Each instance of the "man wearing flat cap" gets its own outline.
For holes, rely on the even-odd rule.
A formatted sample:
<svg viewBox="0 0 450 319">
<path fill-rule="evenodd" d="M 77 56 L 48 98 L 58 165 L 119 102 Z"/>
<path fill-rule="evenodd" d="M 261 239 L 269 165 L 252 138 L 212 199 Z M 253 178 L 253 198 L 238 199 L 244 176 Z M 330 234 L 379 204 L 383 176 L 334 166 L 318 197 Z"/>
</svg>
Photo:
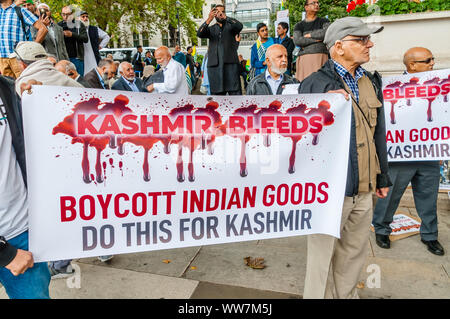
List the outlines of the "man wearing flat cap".
<svg viewBox="0 0 450 319">
<path fill-rule="evenodd" d="M 380 198 L 386 197 L 391 183 L 388 174 L 386 139 L 381 76 L 376 71 L 373 75 L 360 66 L 370 60 L 369 50 L 374 45 L 370 38 L 371 34 L 382 31 L 383 27 L 375 27 L 364 24 L 361 19 L 354 17 L 346 17 L 335 21 L 327 29 L 324 40 L 331 57 L 319 70 L 307 77 L 302 83 L 298 93 L 341 93 L 352 102 L 351 125 L 348 167 L 344 202 L 343 206 L 339 239 L 328 235 L 316 234 L 308 236 L 308 257 L 304 293 L 303 298 L 358 298 L 356 286 L 362 269 L 366 261 L 371 222 L 373 213 L 372 200 L 373 192 Z"/>
</svg>

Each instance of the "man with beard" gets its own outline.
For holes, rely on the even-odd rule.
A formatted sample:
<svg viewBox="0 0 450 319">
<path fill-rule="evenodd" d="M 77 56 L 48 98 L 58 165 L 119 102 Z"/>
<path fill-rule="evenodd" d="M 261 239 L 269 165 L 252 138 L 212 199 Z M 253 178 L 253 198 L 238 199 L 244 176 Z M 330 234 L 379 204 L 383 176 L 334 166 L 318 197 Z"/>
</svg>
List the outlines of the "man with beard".
<svg viewBox="0 0 450 319">
<path fill-rule="evenodd" d="M 255 76 L 260 75 L 258 74 L 264 73 L 267 67 L 265 54 L 268 48 L 275 43 L 274 39 L 269 36 L 267 25 L 264 23 L 258 23 L 256 30 L 258 35 L 258 39 L 255 44 L 251 48 L 251 65 L 255 70 Z"/>
<path fill-rule="evenodd" d="M 108 83 L 110 78 L 113 76 L 109 74 L 111 73 L 111 69 L 114 68 L 114 62 L 108 59 L 103 59 L 99 62 L 98 66 L 93 69 L 84 76 L 84 80 L 89 83 L 89 87 L 92 88 L 105 89 L 109 89 Z"/>
<path fill-rule="evenodd" d="M 163 74 L 164 79 L 163 82 L 150 84 L 147 88 L 148 92 L 164 93 L 175 94 L 188 95 L 188 88 L 186 76 L 184 67 L 178 62 L 173 59 L 168 48 L 164 46 L 160 46 L 155 52 L 155 57 L 157 62 L 161 67 Z"/>
<path fill-rule="evenodd" d="M 62 8 L 62 16 L 63 20 L 57 24 L 63 28 L 64 36 L 64 40 L 69 58 L 72 63 L 74 63 L 77 68 L 77 72 L 82 76 L 84 76 L 84 46 L 83 44 L 88 42 L 89 40 L 86 29 L 83 23 L 74 19 L 74 14 L 72 6 L 66 6 Z"/>
<path fill-rule="evenodd" d="M 101 59 L 99 51 L 103 48 L 105 48 L 110 40 L 110 36 L 104 31 L 98 27 L 90 24 L 88 13 L 85 11 L 80 11 L 80 21 L 84 24 L 87 29 L 88 37 L 88 42 L 84 44 L 84 54 L 85 72 L 86 74 L 97 66 Z"/>
<path fill-rule="evenodd" d="M 133 67 L 129 62 L 123 62 L 119 65 L 118 69 L 121 76 L 118 80 L 114 82 L 113 86 L 110 88 L 113 90 L 118 90 L 138 92 L 147 92 L 146 88 L 145 88 L 142 80 L 136 77 Z"/>
<path fill-rule="evenodd" d="M 237 52 L 239 42 L 235 39 L 243 27 L 242 23 L 232 18 L 227 17 L 225 13 L 225 7 L 222 5 L 216 5 L 211 11 L 206 22 L 201 25 L 197 33 L 197 37 L 209 39 L 207 70 L 210 84 L 211 94 L 216 95 L 241 95 L 239 75 L 239 62 Z M 215 17 L 217 24 L 210 26 L 209 25 Z"/>
<path fill-rule="evenodd" d="M 82 85 L 83 87 L 88 88 L 90 87 L 90 84 L 84 80 L 84 78 L 80 75 L 78 73 L 74 64 L 71 62 L 67 60 L 63 60 L 58 62 L 55 64 L 55 69 L 64 74 L 68 76 Z"/>
<path fill-rule="evenodd" d="M 257 76 L 248 84 L 247 91 L 247 95 L 281 95 L 285 85 L 299 83 L 296 79 L 284 73 L 287 71 L 288 59 L 287 49 L 281 44 L 274 44 L 267 49 L 266 54 L 266 60 L 267 70 L 263 73 Z"/>
</svg>

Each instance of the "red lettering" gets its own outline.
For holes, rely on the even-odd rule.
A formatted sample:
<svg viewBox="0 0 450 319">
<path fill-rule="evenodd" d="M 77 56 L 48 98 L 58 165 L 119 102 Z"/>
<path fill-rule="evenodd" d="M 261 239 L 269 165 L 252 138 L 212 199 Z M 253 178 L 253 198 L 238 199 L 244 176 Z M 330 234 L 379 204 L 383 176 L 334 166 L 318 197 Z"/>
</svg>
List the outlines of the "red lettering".
<svg viewBox="0 0 450 319">
<path fill-rule="evenodd" d="M 281 206 L 283 206 L 287 204 L 289 200 L 289 186 L 286 184 L 282 184 L 278 186 L 277 191 L 277 204 Z M 282 201 L 281 198 L 284 197 L 284 198 Z"/>
<path fill-rule="evenodd" d="M 323 182 L 318 185 L 318 191 L 322 196 L 323 194 L 323 198 L 318 198 L 317 201 L 322 204 L 327 202 L 329 197 L 327 191 L 324 189 L 328 189 L 329 185 L 327 184 L 329 183 Z"/>
<path fill-rule="evenodd" d="M 275 186 L 273 185 L 268 185 L 264 188 L 263 195 L 263 205 L 266 206 L 270 206 L 274 204 L 275 200 L 275 198 L 273 194 L 268 194 L 268 191 L 272 191 L 272 193 L 275 189 Z"/>
<path fill-rule="evenodd" d="M 92 123 L 98 116 L 98 114 L 91 114 L 87 120 L 85 118 L 85 114 L 77 114 L 77 122 L 76 120 L 77 126 L 77 134 L 80 135 L 85 135 L 86 133 L 86 129 L 89 133 L 94 134 L 98 134 L 98 132 L 92 124 Z"/>
<path fill-rule="evenodd" d="M 306 118 L 305 117 L 297 116 L 293 116 L 292 119 L 292 134 L 302 134 L 306 132 L 308 128 L 308 122 Z M 298 124 L 300 122 L 301 122 L 301 126 L 299 129 Z"/>
<path fill-rule="evenodd" d="M 74 197 L 70 196 L 62 196 L 60 197 L 61 217 L 61 222 L 67 222 L 75 220 L 76 216 L 76 209 L 75 211 L 76 200 Z M 68 212 L 70 212 L 70 215 L 68 215 Z"/>
<path fill-rule="evenodd" d="M 245 121 L 243 117 L 239 116 L 230 116 L 229 119 L 229 129 L 232 134 L 241 134 L 245 132 L 245 124 L 244 126 Z"/>
<path fill-rule="evenodd" d="M 414 87 L 409 86 L 404 89 L 405 91 L 405 98 L 414 98 L 415 96 Z"/>
<path fill-rule="evenodd" d="M 95 214 L 95 200 L 93 196 L 89 195 L 85 195 L 81 197 L 79 201 L 80 209 L 80 215 L 81 219 L 86 220 L 90 220 L 94 218 Z M 86 214 L 85 204 L 85 200 L 89 202 L 89 215 Z"/>
<path fill-rule="evenodd" d="M 135 193 L 132 198 L 132 211 L 133 215 L 137 216 L 137 217 L 145 215 L 145 214 L 147 211 L 147 198 L 145 194 L 143 193 Z M 141 198 L 142 204 L 141 211 L 138 211 L 137 205 L 138 203 L 138 199 Z"/>
<path fill-rule="evenodd" d="M 207 116 L 200 115 L 195 117 L 195 134 L 201 135 L 202 131 L 206 133 L 207 134 L 211 134 L 210 128 L 211 128 L 212 123 L 211 119 Z"/>
<path fill-rule="evenodd" d="M 157 115 L 151 115 L 152 121 L 148 121 L 148 117 L 150 116 L 141 116 L 140 119 L 141 124 L 140 133 L 144 135 L 150 134 L 148 132 L 148 128 L 152 128 L 152 132 L 159 132 L 159 116 Z"/>
<path fill-rule="evenodd" d="M 384 101 L 385 100 L 390 100 L 394 99 L 394 97 L 393 90 L 391 89 L 387 89 L 383 90 Z"/>
<path fill-rule="evenodd" d="M 107 194 L 106 198 L 106 202 L 102 195 L 97 195 L 100 205 L 102 209 L 102 215 L 103 219 L 107 219 L 108 217 L 108 207 L 110 202 L 112 198 L 112 194 Z"/>
<path fill-rule="evenodd" d="M 286 134 L 290 133 L 289 124 L 289 122 L 290 118 L 285 116 L 278 116 L 277 119 L 277 125 L 278 133 L 281 134 Z"/>
<path fill-rule="evenodd" d="M 304 204 L 310 204 L 314 202 L 316 197 L 316 185 L 313 183 L 305 183 L 305 191 Z"/>
<path fill-rule="evenodd" d="M 212 189 L 208 189 L 206 195 L 206 211 L 215 211 L 219 206 L 219 201 L 220 193 L 218 190 Z M 213 201 L 212 196 L 214 196 L 214 200 Z"/>
<path fill-rule="evenodd" d="M 175 132 L 179 129 L 180 131 L 178 132 L 182 133 L 184 128 L 184 126 L 183 117 L 178 116 L 174 122 L 171 122 L 171 119 L 167 116 L 162 116 L 162 134 L 170 134 L 171 132 Z"/>
<path fill-rule="evenodd" d="M 118 218 L 122 218 L 126 217 L 129 213 L 129 210 L 127 209 L 122 213 L 121 213 L 119 208 L 120 206 L 120 200 L 122 197 L 125 201 L 129 201 L 129 197 L 127 194 L 123 193 L 120 193 L 116 195 L 114 199 L 114 210 L 115 214 Z"/>
<path fill-rule="evenodd" d="M 418 97 L 422 97 L 426 98 L 426 87 L 424 86 L 419 86 L 418 88 L 417 86 L 416 95 Z"/>
<path fill-rule="evenodd" d="M 267 133 L 273 133 L 273 130 L 275 122 L 274 116 L 262 116 L 261 119 L 261 128 L 262 132 Z"/>
<path fill-rule="evenodd" d="M 122 117 L 122 121 L 123 127 L 122 134 L 128 134 L 133 135 L 138 133 L 139 131 L 139 126 L 135 121 L 137 120 L 137 116 L 133 114 L 128 114 Z"/>
<path fill-rule="evenodd" d="M 310 126 L 311 124 L 310 132 L 314 134 L 316 134 L 322 131 L 323 125 L 323 118 L 320 116 L 312 116 L 309 120 Z"/>
<path fill-rule="evenodd" d="M 120 128 L 119 127 L 116 121 L 115 116 L 111 114 L 107 114 L 104 118 L 101 126 L 98 133 L 103 135 L 104 134 L 107 132 L 111 132 L 115 134 L 121 134 Z"/>
<path fill-rule="evenodd" d="M 446 83 L 442 85 L 441 88 L 441 95 L 446 95 L 450 93 L 450 83 Z"/>
<path fill-rule="evenodd" d="M 439 95 L 440 91 L 440 87 L 436 85 L 432 85 L 434 86 L 428 86 L 428 97 L 435 97 Z"/>
<path fill-rule="evenodd" d="M 296 183 L 292 185 L 291 190 L 291 203 L 295 205 L 297 205 L 301 203 L 302 199 L 302 190 L 303 188 L 301 184 L 300 183 Z M 298 188 L 298 192 L 297 190 Z"/>
</svg>

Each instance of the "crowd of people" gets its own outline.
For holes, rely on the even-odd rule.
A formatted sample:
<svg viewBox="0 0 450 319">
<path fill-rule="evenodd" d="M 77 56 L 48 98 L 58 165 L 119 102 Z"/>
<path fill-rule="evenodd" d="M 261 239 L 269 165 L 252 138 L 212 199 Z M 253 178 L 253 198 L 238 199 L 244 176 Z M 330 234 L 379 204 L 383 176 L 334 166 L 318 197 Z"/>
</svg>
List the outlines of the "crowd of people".
<svg viewBox="0 0 450 319">
<path fill-rule="evenodd" d="M 62 21 L 55 22 L 50 7 L 43 3 L 36 5 L 33 0 L 0 0 L 0 99 L 1 103 L 0 148 L 0 281 L 11 298 L 49 298 L 49 279 L 71 274 L 70 260 L 34 264 L 32 255 L 28 250 L 27 200 L 23 131 L 19 105 L 21 95 L 33 85 L 48 85 L 187 95 L 201 82 L 200 93 L 211 95 L 280 95 L 287 84 L 298 84 L 298 93 L 340 93 L 352 102 L 352 114 L 348 170 L 341 224 L 340 239 L 320 234 L 308 236 L 308 251 L 304 298 L 357 298 L 356 284 L 366 258 L 370 223 L 374 223 L 377 243 L 381 248 L 390 248 L 389 224 L 408 183 L 412 182 L 417 210 L 422 220 L 421 239 L 432 254 L 443 255 L 444 250 L 438 241 L 436 205 L 439 180 L 439 167 L 434 163 L 413 162 L 404 164 L 388 164 L 387 156 L 381 75 L 364 70 L 361 65 L 369 61 L 369 50 L 374 44 L 369 36 L 382 31 L 383 27 L 367 26 L 360 18 L 346 17 L 332 22 L 317 16 L 320 7 L 318 0 L 305 0 L 306 18 L 295 25 L 292 38 L 288 36 L 289 24 L 282 22 L 277 25 L 277 38 L 269 38 L 267 25 L 259 23 L 256 29 L 258 40 L 252 47 L 250 70 L 245 59 L 237 52 L 243 25 L 236 19 L 227 17 L 224 5 L 216 5 L 197 32 L 198 37 L 209 40 L 208 51 L 201 65 L 194 60 L 190 46 L 184 54 L 178 45 L 172 54 L 166 45 L 146 53 L 140 45 L 131 61 L 117 62 L 110 56 L 102 59 L 98 51 L 108 45 L 110 37 L 101 29 L 89 23 L 89 12 L 83 11 L 76 15 L 72 6 L 66 6 L 61 10 Z M 412 48 L 405 53 L 404 61 L 406 72 L 411 73 L 433 70 L 434 56 L 426 48 Z M 372 193 L 379 198 L 372 218 Z M 108 261 L 113 256 L 101 256 L 99 260 Z"/>
</svg>

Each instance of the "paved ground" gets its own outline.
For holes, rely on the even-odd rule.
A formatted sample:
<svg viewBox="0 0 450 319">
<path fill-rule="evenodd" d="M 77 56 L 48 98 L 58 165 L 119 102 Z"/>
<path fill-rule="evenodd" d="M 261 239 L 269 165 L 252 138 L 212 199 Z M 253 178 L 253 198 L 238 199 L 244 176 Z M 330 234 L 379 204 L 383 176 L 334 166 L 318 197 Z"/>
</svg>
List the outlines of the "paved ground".
<svg viewBox="0 0 450 319">
<path fill-rule="evenodd" d="M 78 259 L 74 263 L 77 268 L 77 275 L 68 279 L 53 280 L 51 284 L 51 298 L 58 298 L 234 298 L 301 298 L 303 289 L 306 266 L 306 237 L 293 237 L 287 238 L 266 240 L 158 251 L 145 253 L 117 255 L 108 263 L 101 263 L 95 258 Z M 373 234 L 368 245 L 369 255 L 366 266 L 361 275 L 360 297 L 365 298 L 450 298 L 450 201 L 446 193 L 440 193 L 438 202 L 439 228 L 439 240 L 446 250 L 446 255 L 441 257 L 429 253 L 417 235 L 393 242 L 391 250 L 380 249 L 375 243 Z M 245 256 L 264 257 L 267 268 L 260 270 L 252 269 L 243 264 Z M 403 197 L 399 210 L 417 216 L 409 190 Z M 380 270 L 381 277 L 379 288 L 370 288 L 377 283 L 371 280 L 376 269 Z M 2 287 L 0 291 L 0 298 L 7 298 Z"/>
</svg>

